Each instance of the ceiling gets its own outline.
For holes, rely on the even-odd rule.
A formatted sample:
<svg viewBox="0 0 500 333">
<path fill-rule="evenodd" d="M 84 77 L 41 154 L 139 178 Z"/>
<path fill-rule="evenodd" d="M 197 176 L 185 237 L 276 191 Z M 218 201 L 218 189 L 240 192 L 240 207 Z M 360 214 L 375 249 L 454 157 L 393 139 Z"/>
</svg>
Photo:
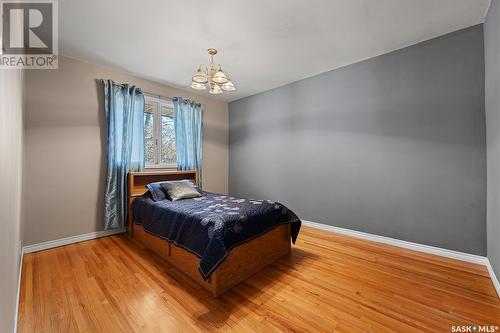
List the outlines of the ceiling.
<svg viewBox="0 0 500 333">
<path fill-rule="evenodd" d="M 116 68 L 138 76 L 189 90 L 190 79 L 198 65 L 210 61 L 206 48 L 215 47 L 220 51 L 216 58 L 238 87 L 236 92 L 220 95 L 217 99 L 231 101 L 388 52 L 463 28 L 483 22 L 491 0 L 225 0 L 204 1 L 200 0 L 144 0 L 140 1 L 122 0 L 60 0 L 59 5 L 60 53 L 84 61 Z"/>
</svg>

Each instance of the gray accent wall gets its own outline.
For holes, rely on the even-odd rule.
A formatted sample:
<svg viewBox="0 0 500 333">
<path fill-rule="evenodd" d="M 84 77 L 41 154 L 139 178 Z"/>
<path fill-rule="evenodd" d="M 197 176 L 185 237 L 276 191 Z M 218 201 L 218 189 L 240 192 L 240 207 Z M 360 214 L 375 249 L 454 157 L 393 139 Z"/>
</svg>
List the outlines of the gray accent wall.
<svg viewBox="0 0 500 333">
<path fill-rule="evenodd" d="M 487 179 L 488 184 L 487 191 L 488 200 L 487 205 L 487 225 L 488 245 L 487 254 L 496 275 L 500 278 L 500 4 L 498 0 L 493 0 L 485 23 L 485 57 L 486 79 L 486 97 L 487 167 L 488 170 Z"/>
<path fill-rule="evenodd" d="M 484 52 L 483 25 L 477 25 L 384 55 L 328 72 L 230 103 L 230 117 L 229 190 L 231 195 L 278 200 L 287 205 L 303 219 L 326 224 L 479 255 L 486 255 L 486 164 L 484 90 Z"/>
</svg>

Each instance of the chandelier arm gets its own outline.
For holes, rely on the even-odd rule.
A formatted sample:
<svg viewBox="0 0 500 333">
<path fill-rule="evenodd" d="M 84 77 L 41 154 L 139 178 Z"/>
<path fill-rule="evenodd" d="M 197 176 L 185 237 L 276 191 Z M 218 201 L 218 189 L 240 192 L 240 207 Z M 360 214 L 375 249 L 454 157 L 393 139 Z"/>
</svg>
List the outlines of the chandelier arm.
<svg viewBox="0 0 500 333">
<path fill-rule="evenodd" d="M 204 67 L 205 71 L 205 73 L 208 77 L 208 70 L 207 65 L 203 64 L 202 63 L 201 67 Z"/>
</svg>

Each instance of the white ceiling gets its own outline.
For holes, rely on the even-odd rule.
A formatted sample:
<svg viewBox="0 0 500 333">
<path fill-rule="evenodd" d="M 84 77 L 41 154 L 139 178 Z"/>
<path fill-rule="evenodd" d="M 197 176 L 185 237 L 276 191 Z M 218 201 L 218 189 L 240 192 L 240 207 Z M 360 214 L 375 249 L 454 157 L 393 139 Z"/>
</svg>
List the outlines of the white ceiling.
<svg viewBox="0 0 500 333">
<path fill-rule="evenodd" d="M 189 90 L 190 78 L 198 65 L 210 61 L 206 49 L 213 46 L 219 49 L 218 60 L 239 89 L 235 92 L 217 97 L 228 102 L 394 50 L 447 33 L 483 22 L 490 0 L 216 0 L 209 1 L 197 0 L 60 0 L 60 53 L 89 62 L 112 67 L 146 78 Z"/>
</svg>

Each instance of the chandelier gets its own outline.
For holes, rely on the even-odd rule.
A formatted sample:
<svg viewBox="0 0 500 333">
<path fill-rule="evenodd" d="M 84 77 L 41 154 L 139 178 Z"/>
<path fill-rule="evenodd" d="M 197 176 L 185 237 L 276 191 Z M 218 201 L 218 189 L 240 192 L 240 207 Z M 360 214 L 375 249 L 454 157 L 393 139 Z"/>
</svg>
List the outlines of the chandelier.
<svg viewBox="0 0 500 333">
<path fill-rule="evenodd" d="M 210 94 L 217 95 L 222 94 L 224 91 L 229 92 L 237 90 L 234 85 L 230 80 L 228 76 L 224 73 L 220 65 L 216 66 L 214 62 L 214 57 L 217 53 L 217 50 L 214 48 L 210 48 L 207 50 L 211 57 L 210 65 L 208 67 L 204 65 L 200 65 L 200 66 L 192 78 L 192 83 L 190 87 L 196 90 L 204 90 L 208 88 Z"/>
</svg>

